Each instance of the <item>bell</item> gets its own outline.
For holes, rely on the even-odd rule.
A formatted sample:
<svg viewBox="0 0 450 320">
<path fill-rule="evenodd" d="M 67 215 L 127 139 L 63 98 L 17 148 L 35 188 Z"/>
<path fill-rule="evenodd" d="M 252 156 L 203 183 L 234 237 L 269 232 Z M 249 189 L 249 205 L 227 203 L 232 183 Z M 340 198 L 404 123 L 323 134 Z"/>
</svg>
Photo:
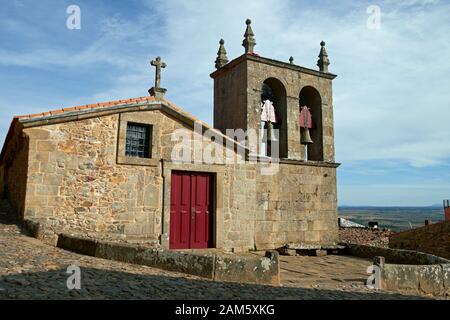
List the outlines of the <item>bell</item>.
<svg viewBox="0 0 450 320">
<path fill-rule="evenodd" d="M 309 128 L 305 127 L 301 127 L 301 144 L 306 145 L 312 144 L 314 143 L 310 136 Z"/>
<path fill-rule="evenodd" d="M 277 141 L 277 137 L 276 136 L 273 128 L 273 124 L 270 122 L 266 122 L 264 127 L 263 140 L 264 141 L 271 142 L 275 142 Z"/>
</svg>

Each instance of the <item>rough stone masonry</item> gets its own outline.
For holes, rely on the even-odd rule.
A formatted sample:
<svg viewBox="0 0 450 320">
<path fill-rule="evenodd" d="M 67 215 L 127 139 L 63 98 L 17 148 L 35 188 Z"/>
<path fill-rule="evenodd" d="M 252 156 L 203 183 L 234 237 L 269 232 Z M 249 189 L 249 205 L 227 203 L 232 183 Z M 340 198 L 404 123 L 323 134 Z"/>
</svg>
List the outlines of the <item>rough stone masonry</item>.
<svg viewBox="0 0 450 320">
<path fill-rule="evenodd" d="M 0 162 L 0 193 L 9 200 L 20 219 L 37 220 L 55 229 L 97 233 L 139 238 L 168 249 L 178 236 L 194 239 L 191 229 L 206 233 L 209 247 L 237 251 L 280 248 L 288 243 L 328 245 L 338 242 L 336 179 L 336 169 L 338 165 L 334 160 L 334 136 L 332 90 L 332 81 L 336 76 L 328 72 L 328 57 L 322 42 L 318 63 L 319 70 L 308 69 L 294 64 L 265 58 L 254 52 L 255 40 L 249 20 L 244 41 L 245 53 L 228 63 L 223 40 L 216 63 L 217 70 L 210 75 L 214 80 L 214 128 L 193 117 L 164 98 L 165 89 L 155 85 L 152 96 L 61 109 L 39 114 L 14 117 L 1 153 Z M 273 158 L 256 150 L 256 156 L 246 147 L 244 156 L 239 153 L 242 143 L 226 136 L 226 129 L 254 130 L 261 133 L 260 108 L 262 91 L 270 90 L 278 119 L 275 127 L 279 132 L 279 157 Z M 206 223 L 199 225 L 200 217 L 194 206 L 178 219 L 174 212 L 174 200 L 196 186 L 190 185 L 179 195 L 172 191 L 172 174 L 176 171 L 187 172 L 194 176 L 199 173 L 211 173 L 211 184 Z M 202 132 L 214 132 L 215 140 L 203 135 L 200 141 L 204 148 L 223 142 L 228 153 L 218 154 L 214 163 L 177 162 L 173 160 L 173 151 L 180 144 L 174 137 L 174 132 L 182 132 L 193 137 L 195 124 L 199 124 Z M 311 110 L 314 125 L 310 133 L 314 144 L 303 147 L 298 113 L 301 105 L 307 105 Z M 277 163 L 277 171 L 271 175 L 262 174 L 261 167 Z M 132 128 L 142 129 L 146 133 L 139 138 L 133 137 Z M 139 155 L 141 150 L 144 156 L 130 156 L 129 152 L 134 146 Z M 195 145 L 188 140 L 187 146 L 194 155 Z M 199 199 L 187 199 L 192 203 Z M 193 243 L 188 241 L 186 249 Z"/>
</svg>

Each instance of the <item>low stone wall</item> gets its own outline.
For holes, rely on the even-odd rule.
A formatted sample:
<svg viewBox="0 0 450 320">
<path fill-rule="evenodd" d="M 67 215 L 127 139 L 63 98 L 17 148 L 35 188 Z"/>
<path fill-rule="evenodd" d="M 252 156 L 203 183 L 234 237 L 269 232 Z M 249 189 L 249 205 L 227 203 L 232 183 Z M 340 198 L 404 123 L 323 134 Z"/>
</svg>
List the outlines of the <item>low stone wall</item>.
<svg viewBox="0 0 450 320">
<path fill-rule="evenodd" d="M 381 277 L 382 289 L 393 290 L 398 290 L 415 293 L 450 296 L 450 263 L 429 265 L 411 265 L 385 264 L 381 258 L 382 261 L 379 265 L 381 272 Z"/>
<path fill-rule="evenodd" d="M 443 222 L 437 223 L 410 230 L 403 231 L 398 233 L 392 234 L 389 239 L 389 247 L 399 249 L 417 250 L 423 252 L 434 254 L 445 258 L 450 259 L 450 221 L 445 221 Z"/>
<path fill-rule="evenodd" d="M 47 244 L 78 253 L 105 259 L 149 266 L 161 269 L 194 275 L 218 281 L 229 281 L 234 282 L 279 285 L 280 281 L 279 257 L 277 251 L 267 251 L 264 257 L 254 254 L 230 254 L 213 252 L 177 251 L 169 251 L 161 248 L 145 247 L 133 244 L 120 243 L 101 240 L 64 233 L 45 221 L 27 219 L 22 222 L 26 230 L 34 237 Z"/>
<path fill-rule="evenodd" d="M 446 259 L 433 255 L 415 251 L 385 248 L 367 246 L 352 244 L 347 246 L 347 253 L 351 255 L 366 258 L 374 258 L 374 264 L 379 266 L 381 271 L 381 285 L 382 289 L 403 291 L 422 294 L 443 295 L 450 295 L 450 261 Z"/>
<path fill-rule="evenodd" d="M 28 232 L 34 237 L 40 240 L 45 243 L 53 246 L 57 246 L 58 236 L 58 232 L 44 223 L 37 221 L 38 220 L 25 219 L 23 221 L 23 225 Z"/>
<path fill-rule="evenodd" d="M 149 266 L 167 270 L 190 274 L 218 281 L 230 281 L 234 282 L 279 285 L 280 283 L 280 277 L 278 253 L 274 251 L 268 251 L 264 257 L 251 254 L 243 255 L 215 253 L 203 253 L 176 251 L 170 251 L 158 248 L 141 247 L 136 245 L 112 243 L 79 237 L 65 234 L 60 234 L 57 243 L 58 247 L 82 254 L 113 260 Z"/>
<path fill-rule="evenodd" d="M 378 247 L 355 244 L 346 244 L 347 247 L 346 252 L 347 254 L 359 257 L 366 258 L 372 258 L 376 256 L 383 256 L 387 263 L 411 265 L 428 265 L 444 263 L 450 263 L 450 261 L 444 258 L 430 254 L 410 250 L 406 250 L 387 248 Z"/>
</svg>

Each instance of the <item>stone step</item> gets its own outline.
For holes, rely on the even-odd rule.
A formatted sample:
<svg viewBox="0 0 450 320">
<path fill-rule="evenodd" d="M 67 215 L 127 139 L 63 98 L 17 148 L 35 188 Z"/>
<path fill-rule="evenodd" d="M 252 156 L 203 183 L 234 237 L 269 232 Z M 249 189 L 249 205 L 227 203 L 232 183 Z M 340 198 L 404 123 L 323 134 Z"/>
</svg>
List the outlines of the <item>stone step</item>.
<svg viewBox="0 0 450 320">
<path fill-rule="evenodd" d="M 347 246 L 334 244 L 326 245 L 321 245 L 299 244 L 290 243 L 283 247 L 278 249 L 279 253 L 282 255 L 294 256 L 298 255 L 311 256 L 324 256 L 328 254 L 332 254 L 337 255 L 344 254 Z"/>
</svg>

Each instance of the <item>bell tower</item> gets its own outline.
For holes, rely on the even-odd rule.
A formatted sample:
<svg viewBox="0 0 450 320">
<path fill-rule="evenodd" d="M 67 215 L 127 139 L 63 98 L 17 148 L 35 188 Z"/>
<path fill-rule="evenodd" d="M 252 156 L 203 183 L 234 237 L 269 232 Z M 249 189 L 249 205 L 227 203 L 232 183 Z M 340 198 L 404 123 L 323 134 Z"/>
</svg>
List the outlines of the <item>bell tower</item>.
<svg viewBox="0 0 450 320">
<path fill-rule="evenodd" d="M 270 127 L 278 130 L 279 157 L 294 160 L 302 160 L 326 162 L 334 162 L 334 138 L 332 92 L 332 80 L 337 76 L 327 71 L 330 63 L 324 41 L 320 43 L 321 47 L 317 64 L 319 70 L 310 69 L 294 64 L 294 58 L 290 57 L 288 62 L 279 61 L 263 57 L 255 52 L 256 42 L 250 19 L 246 20 L 246 28 L 242 45 L 245 49 L 244 54 L 230 61 L 227 57 L 223 39 L 221 39 L 217 58 L 215 62 L 216 70 L 210 75 L 214 81 L 214 127 L 226 134 L 226 129 L 252 129 L 262 134 L 264 128 Z M 275 120 L 269 121 L 264 126 L 263 105 L 266 100 L 270 100 L 275 112 Z M 304 106 L 308 107 L 310 123 L 300 116 L 300 112 Z"/>
</svg>

